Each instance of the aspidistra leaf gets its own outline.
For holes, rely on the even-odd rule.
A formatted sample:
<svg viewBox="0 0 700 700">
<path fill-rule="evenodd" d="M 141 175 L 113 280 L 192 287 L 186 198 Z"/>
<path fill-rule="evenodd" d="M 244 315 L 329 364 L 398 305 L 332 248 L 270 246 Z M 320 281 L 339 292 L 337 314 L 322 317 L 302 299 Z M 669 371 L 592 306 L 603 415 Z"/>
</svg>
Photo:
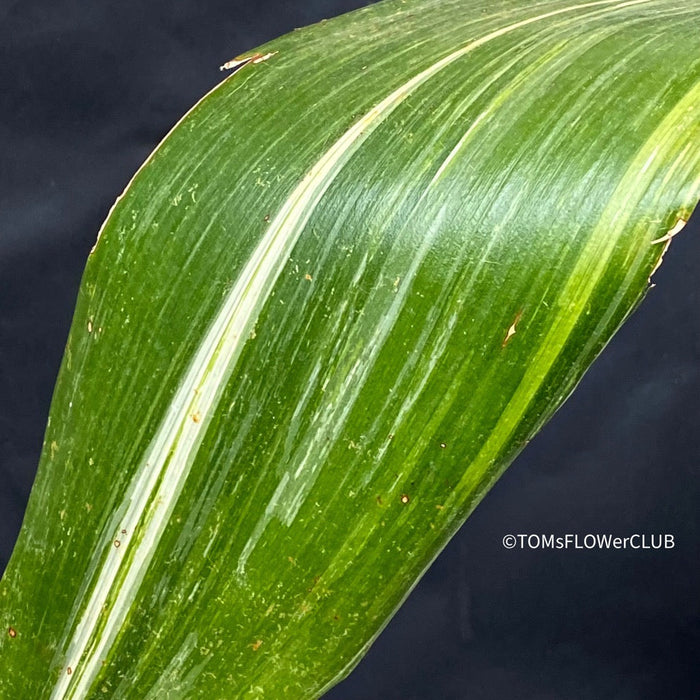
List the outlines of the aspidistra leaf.
<svg viewBox="0 0 700 700">
<path fill-rule="evenodd" d="M 648 288 L 650 277 L 700 197 L 700 8 L 695 0 L 502 1 L 387 1 L 280 38 L 240 59 L 236 71 L 191 110 L 145 163 L 112 209 L 88 261 L 54 398 L 38 475 L 17 547 L 0 588 L 2 619 L 0 694 L 7 698 L 314 698 L 347 674 L 438 552 L 522 447 L 556 409 Z"/>
</svg>

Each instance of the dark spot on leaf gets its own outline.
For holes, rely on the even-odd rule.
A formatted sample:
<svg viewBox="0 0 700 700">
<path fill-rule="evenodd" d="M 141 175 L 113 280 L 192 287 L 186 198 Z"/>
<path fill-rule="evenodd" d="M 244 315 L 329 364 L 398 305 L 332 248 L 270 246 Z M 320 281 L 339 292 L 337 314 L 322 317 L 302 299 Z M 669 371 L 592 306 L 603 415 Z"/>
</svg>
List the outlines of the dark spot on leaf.
<svg viewBox="0 0 700 700">
<path fill-rule="evenodd" d="M 504 339 L 502 343 L 502 348 L 506 346 L 511 339 L 516 333 L 518 324 L 521 318 L 523 313 L 523 309 L 520 309 L 517 313 L 513 321 L 509 327 L 507 331 Z"/>
</svg>

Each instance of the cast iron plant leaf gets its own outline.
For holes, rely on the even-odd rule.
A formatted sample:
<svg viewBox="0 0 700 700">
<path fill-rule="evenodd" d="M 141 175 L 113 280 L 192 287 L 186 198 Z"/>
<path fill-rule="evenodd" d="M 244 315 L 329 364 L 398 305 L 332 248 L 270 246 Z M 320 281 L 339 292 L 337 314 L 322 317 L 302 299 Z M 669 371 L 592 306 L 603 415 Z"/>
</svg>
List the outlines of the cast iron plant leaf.
<svg viewBox="0 0 700 700">
<path fill-rule="evenodd" d="M 2 698 L 316 698 L 350 671 L 423 572 L 504 469 L 569 394 L 592 361 L 644 294 L 668 244 L 689 217 L 700 191 L 700 14 L 696 0 L 561 1 L 391 0 L 275 40 L 240 60 L 236 71 L 192 109 L 141 168 L 106 220 L 87 264 L 53 402 L 40 465 L 21 535 L 0 588 Z"/>
</svg>

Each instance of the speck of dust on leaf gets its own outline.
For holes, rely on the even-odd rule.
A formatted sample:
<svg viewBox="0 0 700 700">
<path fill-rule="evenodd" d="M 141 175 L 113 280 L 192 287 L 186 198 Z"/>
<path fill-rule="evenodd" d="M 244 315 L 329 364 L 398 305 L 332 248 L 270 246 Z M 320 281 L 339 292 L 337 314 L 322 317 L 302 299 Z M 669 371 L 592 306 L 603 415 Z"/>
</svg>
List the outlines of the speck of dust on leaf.
<svg viewBox="0 0 700 700">
<path fill-rule="evenodd" d="M 402 494 L 400 499 L 402 504 L 408 504 L 410 500 L 410 497 L 406 494 Z"/>
</svg>

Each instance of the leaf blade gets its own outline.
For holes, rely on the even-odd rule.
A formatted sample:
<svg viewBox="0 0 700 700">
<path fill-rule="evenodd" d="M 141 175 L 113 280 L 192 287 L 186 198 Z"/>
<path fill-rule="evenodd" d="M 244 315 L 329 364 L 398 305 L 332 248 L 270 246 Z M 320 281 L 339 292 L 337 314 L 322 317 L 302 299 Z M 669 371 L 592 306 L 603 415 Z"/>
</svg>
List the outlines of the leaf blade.
<svg viewBox="0 0 700 700">
<path fill-rule="evenodd" d="M 516 168 L 526 150 L 521 141 L 539 142 L 548 174 L 558 174 L 562 193 L 582 172 L 561 176 L 563 154 L 584 153 L 590 142 L 564 149 L 564 131 L 546 136 L 543 128 L 530 124 L 532 110 L 543 117 L 531 93 L 544 73 L 564 82 L 559 91 L 579 109 L 591 93 L 567 93 L 566 74 L 570 84 L 585 78 L 585 70 L 575 70 L 576 62 L 587 58 L 593 65 L 601 44 L 612 57 L 603 62 L 609 76 L 619 69 L 622 51 L 611 46 L 619 39 L 607 24 L 616 18 L 625 27 L 626 13 L 650 8 L 667 13 L 633 15 L 637 24 L 669 21 L 676 11 L 683 21 L 693 8 L 689 3 L 647 2 L 619 3 L 605 2 L 575 6 L 583 15 L 585 31 L 578 24 L 572 42 L 573 22 L 563 21 L 560 15 L 571 8 L 562 3 L 546 3 L 534 17 L 518 5 L 506 28 L 493 28 L 505 20 L 497 15 L 464 24 L 471 29 L 483 25 L 483 37 L 512 41 L 468 68 L 490 74 L 504 52 L 511 62 L 499 68 L 503 83 L 474 88 L 456 59 L 440 64 L 452 78 L 443 85 L 416 83 L 416 88 L 431 88 L 420 97 L 399 87 L 389 94 L 403 97 L 382 130 L 361 134 L 356 115 L 347 116 L 361 104 L 376 104 L 376 96 L 363 94 L 367 84 L 351 76 L 331 98 L 340 100 L 331 131 L 341 144 L 345 133 L 358 134 L 367 149 L 354 151 L 351 144 L 342 154 L 352 156 L 331 183 L 322 177 L 316 182 L 320 189 L 304 189 L 304 172 L 312 172 L 314 162 L 323 162 L 328 135 L 313 133 L 317 124 L 275 128 L 275 120 L 299 107 L 292 94 L 282 109 L 271 98 L 259 108 L 260 94 L 267 90 L 277 94 L 288 79 L 310 61 L 303 42 L 292 37 L 280 40 L 279 59 L 285 59 L 285 45 L 299 49 L 286 74 L 274 58 L 258 66 L 247 66 L 191 114 L 154 157 L 113 212 L 88 267 L 67 357 L 74 357 L 75 368 L 66 360 L 52 415 L 67 414 L 64 424 L 49 432 L 44 461 L 68 475 L 46 478 L 49 467 L 42 467 L 43 483 L 60 484 L 66 492 L 91 473 L 91 458 L 105 473 L 86 502 L 102 501 L 94 510 L 104 514 L 118 506 L 114 517 L 99 516 L 97 534 L 84 535 L 96 553 L 92 560 L 80 560 L 78 577 L 66 572 L 65 597 L 49 617 L 52 631 L 31 632 L 37 639 L 49 637 L 57 681 L 53 691 L 59 696 L 87 691 L 97 674 L 104 674 L 106 686 L 127 697 L 135 678 L 146 688 L 170 688 L 173 693 L 203 692 L 202 688 L 234 688 L 241 694 L 247 691 L 236 677 L 205 681 L 204 668 L 227 666 L 234 657 L 243 678 L 295 686 L 295 693 L 314 694 L 325 680 L 307 680 L 344 672 L 339 664 L 350 665 L 369 629 L 376 630 L 437 550 L 532 429 L 542 411 L 552 410 L 580 375 L 582 370 L 639 296 L 659 251 L 632 243 L 637 240 L 650 241 L 675 224 L 674 217 L 689 210 L 697 197 L 698 154 L 681 143 L 692 144 L 697 130 L 697 112 L 685 108 L 684 98 L 692 109 L 698 103 L 693 91 L 678 102 L 679 85 L 667 95 L 656 84 L 660 79 L 647 80 L 673 118 L 665 127 L 649 106 L 637 121 L 650 132 L 674 133 L 680 143 L 665 143 L 658 167 L 645 170 L 651 182 L 665 185 L 650 201 L 635 201 L 625 189 L 616 195 L 620 170 L 630 170 L 635 190 L 637 165 L 628 166 L 640 152 L 640 140 L 626 133 L 630 143 L 610 154 L 607 148 L 588 156 L 601 192 L 609 194 L 613 185 L 613 204 L 602 208 L 581 198 L 580 187 L 572 187 L 584 212 L 579 226 L 541 243 L 536 255 L 524 249 L 522 240 L 532 245 L 534 232 L 547 231 L 541 213 L 526 204 L 542 186 L 524 186 L 521 193 L 511 194 L 523 175 Z M 177 384 L 200 346 L 211 350 L 193 364 L 207 369 L 219 356 L 218 340 L 227 334 L 216 331 L 210 343 L 200 341 L 204 328 L 218 328 L 214 319 L 221 318 L 222 299 L 236 298 L 236 282 L 245 290 L 252 279 L 273 287 L 264 305 L 250 307 L 250 317 L 230 335 L 247 336 L 250 319 L 257 315 L 256 337 L 235 346 L 241 356 L 229 355 L 224 367 L 235 364 L 235 383 L 217 376 L 212 403 L 227 405 L 231 418 L 221 411 L 209 422 L 187 398 L 198 386 L 197 382 Z M 271 286 L 252 261 L 265 240 L 266 216 L 273 218 L 268 231 L 287 225 L 285 202 L 291 199 L 300 223 L 304 218 L 307 204 L 319 193 L 324 197 L 324 207 L 315 207 L 300 233 L 292 259 L 277 273 L 278 256 L 269 258 L 273 274 L 283 274 Z M 149 473 L 145 468 L 149 458 L 140 456 L 161 424 L 171 428 L 166 409 L 177 405 L 174 431 L 180 440 L 186 429 L 209 436 L 197 453 L 185 452 L 180 472 Z M 219 558 L 236 558 L 234 582 L 224 611 L 219 610 L 214 595 L 198 609 L 212 622 L 196 621 L 190 613 L 178 612 L 178 601 L 201 598 L 200 581 L 213 588 L 227 585 L 220 579 L 217 584 L 216 564 L 206 561 L 210 546 L 219 550 Z M 333 588 L 341 586 L 349 591 L 343 599 L 343 616 L 367 609 L 367 620 L 342 620 L 342 633 L 330 627 L 329 638 L 343 650 L 317 648 L 319 619 L 332 626 Z M 214 652 L 219 627 L 234 627 L 233 609 L 245 620 L 244 633 L 233 653 Z M 278 149 L 277 162 L 290 150 L 289 143 L 306 148 L 288 173 L 261 170 L 262 155 Z M 118 607 L 133 617 L 144 616 L 169 640 L 154 645 L 141 630 L 128 637 Z M 543 393 L 558 391 L 560 396 L 546 396 L 530 411 L 535 383 L 518 393 L 525 380 L 522 366 L 558 376 L 543 385 Z M 595 325 L 583 324 L 587 300 L 595 292 L 617 303 L 614 309 L 599 316 L 590 340 L 581 340 Z M 95 528 L 93 518 L 71 512 L 57 534 L 45 533 L 42 553 L 54 550 L 64 531 L 82 524 Z M 271 569 L 277 582 L 289 582 L 289 592 L 281 597 L 287 608 L 269 615 L 286 615 L 259 627 L 276 595 L 268 578 Z M 101 368 L 99 374 L 120 399 L 131 398 L 122 408 L 105 401 L 103 386 L 83 387 L 78 379 L 92 375 L 93 367 Z M 391 542 L 391 556 L 370 546 L 365 565 L 354 574 L 353 556 L 371 540 Z M 45 484 L 43 495 L 33 496 L 34 510 L 53 510 L 67 499 L 65 493 L 49 494 Z M 557 266 L 561 254 L 569 267 L 541 280 L 532 272 L 537 269 L 537 254 Z M 131 379 L 109 378 L 114 356 L 123 356 L 135 370 Z M 314 527 L 316 493 L 327 498 L 326 512 L 335 513 L 334 522 Z M 550 340 L 556 337 L 562 347 L 575 330 L 577 351 L 566 357 L 563 368 Z M 158 512 L 158 499 L 164 492 L 174 511 L 152 516 L 161 525 L 149 531 L 143 527 L 144 516 Z M 216 172 L 224 166 L 222 158 L 210 165 L 217 151 L 247 155 L 239 167 Z M 613 217 L 620 203 L 628 207 L 627 217 L 641 213 L 641 224 L 629 229 Z M 463 211 L 451 190 L 468 184 L 474 211 Z M 320 110 L 316 98 L 324 85 L 308 77 L 315 98 L 306 105 L 308 114 L 316 110 L 327 120 L 330 109 Z M 376 46 L 377 66 L 396 65 L 383 37 Z M 568 251 L 567 235 L 576 240 L 591 222 L 598 222 L 597 234 Z M 451 108 L 468 126 L 455 138 L 461 124 L 457 118 L 435 138 L 435 129 Z M 540 42 L 531 47 L 532 35 L 512 37 L 521 30 L 530 30 L 538 17 L 553 22 L 534 35 Z M 502 138 L 504 106 L 513 107 L 513 96 L 518 96 L 520 112 L 509 112 L 510 138 Z M 70 417 L 71 403 L 90 405 L 99 418 Z M 126 332 L 128 342 L 106 335 L 116 326 L 139 322 L 136 330 Z M 378 584 L 371 571 L 392 579 L 375 602 L 367 599 Z M 269 667 L 284 649 L 294 663 L 277 670 L 271 681 Z M 292 561 L 268 556 L 265 550 L 281 543 L 290 548 Z M 142 539 L 155 532 L 158 547 L 138 541 L 131 547 L 132 517 Z M 527 274 L 517 275 L 509 245 L 528 260 Z M 337 553 L 334 557 L 319 557 L 313 552 L 319 541 L 333 543 Z M 237 186 L 223 195 L 207 190 L 207 182 L 232 182 Z M 559 305 L 556 330 L 541 307 L 542 301 Z M 698 61 L 684 57 L 686 86 L 697 74 Z M 191 158 L 182 158 L 192 147 L 184 142 L 197 130 L 202 142 Z M 276 632 L 287 618 L 294 622 L 287 627 L 301 637 L 296 641 Z M 656 35 L 648 29 L 638 32 L 640 46 L 648 49 Z M 548 218 L 563 202 L 555 184 L 555 195 L 549 194 Z M 497 310 L 467 308 L 464 295 L 483 304 L 489 300 Z M 465 425 L 464 414 L 477 405 L 487 406 L 478 418 Z M 346 46 L 354 28 L 348 23 L 345 34 L 333 35 L 336 46 Z M 306 669 L 301 661 L 313 653 L 323 661 L 316 670 Z M 225 123 L 242 105 L 252 111 L 229 127 Z M 379 189 L 387 171 L 399 185 L 384 193 Z M 373 85 L 378 94 L 386 91 L 384 72 L 376 72 Z M 510 411 L 500 432 L 483 446 L 479 439 L 503 425 L 502 411 Z M 493 253 L 497 264 L 510 266 L 507 272 L 486 273 Z M 391 80 L 405 82 L 405 74 L 424 75 L 411 64 Z M 375 58 L 366 48 L 356 48 L 348 60 Z M 415 3 L 420 20 L 433 11 L 432 3 Z M 156 450 L 165 467 L 173 457 L 166 444 Z M 146 572 L 134 557 L 152 555 L 154 566 Z M 101 670 L 102 650 L 114 646 L 107 671 Z M 646 59 L 661 75 L 660 65 L 671 52 Z M 413 487 L 411 477 L 424 472 L 432 482 Z M 503 221 L 527 231 L 528 236 L 508 234 Z M 561 316 L 563 307 L 574 298 L 577 315 Z M 180 500 L 184 473 L 195 487 Z M 488 152 L 502 153 L 501 165 L 489 167 Z M 452 221 L 467 222 L 472 232 L 466 239 Z M 102 436 L 101 415 L 114 422 L 107 437 Z M 237 425 L 238 434 L 224 446 L 227 425 Z M 108 453 L 119 445 L 117 462 L 125 461 L 123 472 L 114 469 L 114 456 Z M 66 627 L 64 604 L 77 597 Z M 475 349 L 464 350 L 457 336 L 464 333 Z M 356 504 L 352 478 L 358 481 L 363 504 Z M 309 599 L 321 610 L 313 621 L 308 614 Z M 436 534 L 418 523 L 419 515 L 438 528 Z M 182 284 L 177 278 L 182 270 L 198 282 Z M 303 128 L 308 140 L 292 138 L 288 132 Z M 469 173 L 475 162 L 482 170 L 478 183 Z M 281 308 L 293 301 L 302 311 L 297 315 Z M 448 481 L 461 476 L 465 463 L 473 464 L 455 487 Z M 538 349 L 534 356 L 522 348 L 526 338 Z M 240 132 L 253 143 L 242 147 L 234 138 Z M 228 212 L 233 195 L 243 216 Z M 549 298 L 546 291 L 563 283 L 565 290 Z M 351 642 L 342 647 L 347 629 L 357 630 Z M 416 149 L 407 136 L 415 133 L 424 150 Z M 137 282 L 128 280 L 131 268 L 142 270 Z M 382 220 L 363 236 L 363 223 Z M 99 612 L 105 603 L 111 610 L 104 623 Z M 174 253 L 167 246 L 171 234 L 179 243 Z M 226 537 L 219 534 L 223 524 L 237 535 Z M 322 570 L 323 586 L 317 587 L 315 567 Z M 339 298 L 338 289 L 350 290 L 350 301 Z M 599 223 L 607 216 L 615 237 Z M 423 27 L 417 19 L 403 18 L 410 27 Z M 395 386 L 403 401 L 385 395 Z M 253 491 L 249 498 L 237 495 L 246 485 Z M 233 292 L 225 287 L 225 274 L 232 276 Z M 236 480 L 230 472 L 233 463 L 242 469 Z M 317 242 L 318 230 L 328 232 L 327 241 Z M 595 118 L 588 117 L 589 129 L 601 128 Z M 168 597 L 159 600 L 156 591 L 169 588 Z M 68 567 L 73 562 L 63 553 L 56 555 Z M 144 352 L 150 342 L 155 349 L 147 361 Z M 202 648 L 219 654 L 214 664 Z M 341 161 L 329 159 L 326 175 Z M 114 545 L 125 528 L 124 547 Z M 429 46 L 429 53 L 441 54 L 442 46 Z M 333 249 L 345 246 L 342 255 L 332 258 Z M 105 477 L 114 482 L 103 496 Z M 391 467 L 386 475 L 377 472 L 378 465 Z M 183 678 L 192 678 L 192 686 L 183 690 Z M 660 220 L 651 220 L 650 212 L 662 211 Z M 284 260 L 288 251 L 282 245 L 278 261 Z M 235 226 L 242 226 L 245 234 L 236 238 Z M 337 301 L 337 309 L 328 309 L 328 299 Z M 326 28 L 315 28 L 318 37 L 325 36 Z M 396 5 L 372 11 L 389 13 Z M 349 110 L 346 92 L 354 90 Z M 352 275 L 345 269 L 348 258 L 353 266 Z M 417 62 L 416 48 L 418 40 L 409 55 Z M 249 125 L 250 113 L 255 115 L 255 129 Z M 236 602 L 241 595 L 249 597 L 246 604 Z M 516 209 L 525 223 L 513 220 Z M 183 574 L 176 569 L 200 566 Z M 273 190 L 267 200 L 259 190 Z M 446 516 L 439 524 L 432 522 L 437 515 Z M 679 184 L 670 191 L 671 175 Z M 365 407 L 380 408 L 378 417 Z M 227 516 L 228 511 L 243 511 L 239 516 Z M 345 235 L 338 220 L 353 233 Z M 498 373 L 507 375 L 504 389 Z M 670 73 L 683 73 L 679 63 Z M 387 527 L 384 512 L 394 519 Z M 157 529 L 167 521 L 169 532 Z M 74 594 L 96 591 L 93 597 Z M 79 640 L 71 651 L 70 637 Z M 531 62 L 521 66 L 523 53 Z M 41 533 L 42 524 L 36 524 L 34 534 Z M 512 285 L 512 291 L 503 292 L 505 283 Z M 154 261 L 158 252 L 167 261 Z M 128 510 L 140 497 L 136 511 Z M 229 267 L 222 272 L 222 256 Z M 88 658 L 77 659 L 89 648 Z M 137 390 L 141 381 L 149 390 Z M 112 599 L 114 584 L 120 593 Z M 460 94 L 460 81 L 468 83 Z M 417 560 L 410 548 L 421 552 Z M 537 415 L 523 420 L 528 411 Z M 495 401 L 488 395 L 500 391 Z M 512 397 L 521 397 L 513 408 Z M 655 103 L 646 95 L 644 104 Z M 151 274 L 154 283 L 143 282 Z M 536 279 L 535 290 L 526 293 Z M 256 225 L 244 222 L 255 217 Z M 404 41 L 398 30 L 398 45 Z M 187 463 L 190 457 L 200 466 Z M 467 390 L 478 398 L 466 397 Z M 207 527 L 213 534 L 206 540 Z M 364 196 L 363 187 L 373 196 Z M 362 218 L 353 210 L 362 209 Z"/>
</svg>

